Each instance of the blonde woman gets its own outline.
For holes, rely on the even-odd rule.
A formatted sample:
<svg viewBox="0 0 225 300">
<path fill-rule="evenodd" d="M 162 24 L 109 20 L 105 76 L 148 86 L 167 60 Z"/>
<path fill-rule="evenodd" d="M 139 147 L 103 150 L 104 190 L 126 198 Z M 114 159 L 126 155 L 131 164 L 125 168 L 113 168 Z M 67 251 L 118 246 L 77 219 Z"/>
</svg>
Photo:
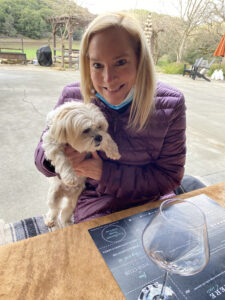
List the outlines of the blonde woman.
<svg viewBox="0 0 225 300">
<path fill-rule="evenodd" d="M 113 161 L 107 158 L 104 152 L 93 153 L 91 159 L 84 159 L 85 154 L 76 152 L 69 146 L 65 149 L 65 154 L 70 160 L 76 173 L 82 176 L 88 177 L 85 189 L 79 198 L 75 211 L 75 223 L 107 214 L 149 201 L 153 201 L 172 193 L 181 183 L 183 177 L 186 151 L 185 140 L 186 121 L 185 110 L 185 104 L 183 94 L 176 89 L 160 82 L 155 85 L 155 71 L 148 45 L 139 24 L 129 15 L 122 13 L 108 13 L 99 16 L 91 23 L 84 34 L 81 44 L 80 55 L 80 68 L 81 82 L 68 85 L 64 89 L 57 105 L 58 106 L 67 101 L 79 101 L 92 102 L 99 107 L 104 114 L 109 124 L 109 132 L 118 146 L 121 157 L 119 161 Z M 50 161 L 46 161 L 41 140 L 35 152 L 35 162 L 38 169 L 47 176 L 56 176 Z"/>
</svg>

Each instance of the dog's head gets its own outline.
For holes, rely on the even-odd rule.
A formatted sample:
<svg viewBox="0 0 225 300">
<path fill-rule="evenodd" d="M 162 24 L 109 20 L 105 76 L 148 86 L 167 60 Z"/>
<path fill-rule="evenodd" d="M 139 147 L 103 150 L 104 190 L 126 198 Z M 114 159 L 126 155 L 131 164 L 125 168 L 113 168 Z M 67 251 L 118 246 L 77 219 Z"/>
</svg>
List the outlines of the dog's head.
<svg viewBox="0 0 225 300">
<path fill-rule="evenodd" d="M 104 116 L 98 107 L 91 103 L 87 104 L 80 102 L 69 102 L 60 106 L 56 109 L 48 114 L 47 120 L 49 127 L 50 133 L 55 140 L 59 143 L 66 143 L 70 144 L 73 148 L 80 152 L 93 152 L 99 149 L 102 141 L 106 132 L 108 128 L 108 124 Z"/>
</svg>

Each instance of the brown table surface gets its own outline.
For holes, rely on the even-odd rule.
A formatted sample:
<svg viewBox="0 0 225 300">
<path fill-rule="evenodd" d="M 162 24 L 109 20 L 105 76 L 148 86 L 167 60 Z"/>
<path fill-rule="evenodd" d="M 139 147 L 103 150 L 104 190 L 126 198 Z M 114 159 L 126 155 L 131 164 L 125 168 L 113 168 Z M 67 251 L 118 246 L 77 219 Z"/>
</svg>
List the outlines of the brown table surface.
<svg viewBox="0 0 225 300">
<path fill-rule="evenodd" d="M 9 300 L 15 300 L 19 299 L 24 300 L 54 300 L 59 299 L 94 300 L 98 299 L 107 300 L 125 299 L 120 289 L 88 232 L 88 229 L 107 223 L 109 223 L 158 206 L 161 202 L 157 201 L 89 221 L 75 225 L 56 231 L 0 247 L 0 299 Z M 225 182 L 214 185 L 178 196 L 180 198 L 186 198 L 201 194 L 205 194 L 225 208 Z"/>
</svg>

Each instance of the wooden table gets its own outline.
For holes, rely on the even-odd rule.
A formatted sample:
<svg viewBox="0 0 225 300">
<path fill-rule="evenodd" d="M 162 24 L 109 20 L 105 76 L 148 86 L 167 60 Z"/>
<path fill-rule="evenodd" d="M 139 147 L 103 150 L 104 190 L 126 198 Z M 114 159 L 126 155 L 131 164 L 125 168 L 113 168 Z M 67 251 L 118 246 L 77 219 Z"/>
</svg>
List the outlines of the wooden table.
<svg viewBox="0 0 225 300">
<path fill-rule="evenodd" d="M 121 291 L 88 232 L 88 229 L 126 217 L 158 206 L 161 203 L 158 201 L 116 213 L 100 218 L 68 227 L 64 229 L 0 247 L 0 299 L 9 300 L 65 300 L 69 299 L 82 300 L 110 300 L 125 299 Z M 181 195 L 180 198 L 187 198 L 203 193 L 225 207 L 225 182 L 218 184 Z"/>
</svg>

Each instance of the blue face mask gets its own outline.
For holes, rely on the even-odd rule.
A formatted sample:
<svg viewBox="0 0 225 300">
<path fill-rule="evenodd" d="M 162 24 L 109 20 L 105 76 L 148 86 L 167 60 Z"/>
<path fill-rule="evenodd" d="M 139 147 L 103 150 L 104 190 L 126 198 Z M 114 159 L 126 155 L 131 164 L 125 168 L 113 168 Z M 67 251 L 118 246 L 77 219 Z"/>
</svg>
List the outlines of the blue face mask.
<svg viewBox="0 0 225 300">
<path fill-rule="evenodd" d="M 118 105 L 113 105 L 107 102 L 107 100 L 105 99 L 98 93 L 95 94 L 96 96 L 110 108 L 116 110 L 118 110 L 122 108 L 128 104 L 133 100 L 134 88 L 133 86 L 130 91 L 126 98 L 125 98 L 123 102 Z"/>
</svg>

